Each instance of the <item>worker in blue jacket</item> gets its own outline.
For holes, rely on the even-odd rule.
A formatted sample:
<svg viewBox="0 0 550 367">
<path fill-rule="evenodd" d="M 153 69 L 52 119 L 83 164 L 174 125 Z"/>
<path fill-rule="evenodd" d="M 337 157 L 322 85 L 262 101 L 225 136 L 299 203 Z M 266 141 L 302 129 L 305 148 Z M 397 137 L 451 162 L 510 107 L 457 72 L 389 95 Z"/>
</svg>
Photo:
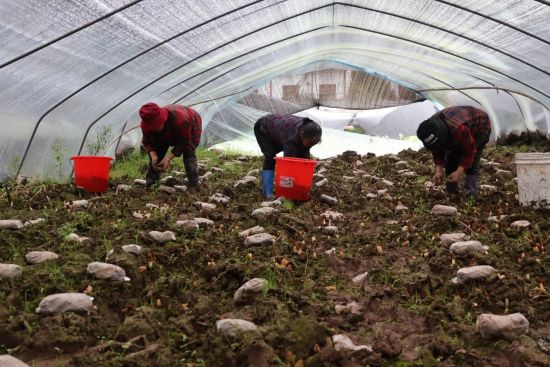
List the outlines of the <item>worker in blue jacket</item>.
<svg viewBox="0 0 550 367">
<path fill-rule="evenodd" d="M 267 199 L 273 198 L 273 184 L 275 165 L 275 157 L 279 152 L 283 151 L 285 157 L 305 158 L 310 159 L 310 148 L 319 143 L 322 136 L 322 129 L 317 123 L 310 119 L 291 115 L 275 114 L 271 114 L 262 117 L 257 121 L 254 127 L 254 132 L 259 145 L 264 156 L 264 161 L 262 175 L 263 196 Z"/>
</svg>

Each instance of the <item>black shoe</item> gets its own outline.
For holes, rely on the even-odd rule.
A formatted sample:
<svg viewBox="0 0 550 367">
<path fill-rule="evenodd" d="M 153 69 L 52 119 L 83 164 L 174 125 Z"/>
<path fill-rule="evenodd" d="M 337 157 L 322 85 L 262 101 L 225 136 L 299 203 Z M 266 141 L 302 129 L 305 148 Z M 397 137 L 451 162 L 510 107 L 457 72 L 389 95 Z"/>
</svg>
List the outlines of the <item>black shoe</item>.
<svg viewBox="0 0 550 367">
<path fill-rule="evenodd" d="M 454 182 L 447 182 L 446 185 L 446 191 L 450 194 L 455 195 L 459 194 L 459 188 L 458 183 Z"/>
<path fill-rule="evenodd" d="M 184 164 L 187 176 L 188 181 L 187 184 L 188 188 L 193 189 L 198 187 L 199 185 L 199 176 L 197 160 L 194 156 L 189 158 L 185 158 L 184 160 Z"/>
<path fill-rule="evenodd" d="M 475 175 L 467 175 L 465 176 L 464 187 L 464 195 L 469 198 L 477 199 L 477 193 L 479 186 L 479 176 Z"/>
</svg>

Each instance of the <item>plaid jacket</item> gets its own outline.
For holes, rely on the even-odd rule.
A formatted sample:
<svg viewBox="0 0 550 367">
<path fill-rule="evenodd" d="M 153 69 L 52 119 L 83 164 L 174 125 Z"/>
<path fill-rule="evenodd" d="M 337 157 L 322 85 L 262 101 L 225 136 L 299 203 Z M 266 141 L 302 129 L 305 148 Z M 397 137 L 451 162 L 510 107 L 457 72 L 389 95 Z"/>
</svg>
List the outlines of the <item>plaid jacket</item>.
<svg viewBox="0 0 550 367">
<path fill-rule="evenodd" d="M 303 146 L 300 135 L 300 130 L 303 124 L 303 118 L 294 115 L 274 114 L 270 114 L 261 118 L 261 123 L 260 130 L 272 139 L 275 146 L 279 151 L 283 151 L 285 157 L 310 158 L 310 148 Z"/>
<path fill-rule="evenodd" d="M 476 146 L 488 141 L 491 133 L 491 125 L 488 115 L 483 111 L 474 107 L 468 106 L 454 106 L 442 110 L 435 115 L 439 117 L 448 125 L 450 137 L 450 145 L 443 150 L 435 150 L 432 152 L 434 163 L 438 166 L 445 166 L 445 152 L 458 150 L 462 153 L 459 164 L 465 169 L 469 168 L 473 164 L 474 158 L 477 152 Z"/>
<path fill-rule="evenodd" d="M 202 120 L 199 114 L 193 109 L 179 105 L 167 105 L 163 107 L 169 110 L 167 121 L 164 126 L 163 130 L 159 132 L 143 132 L 142 144 L 144 148 L 148 153 L 160 146 L 173 146 L 172 153 L 177 157 L 181 156 L 184 151 L 195 150 L 200 141 L 202 130 Z"/>
</svg>

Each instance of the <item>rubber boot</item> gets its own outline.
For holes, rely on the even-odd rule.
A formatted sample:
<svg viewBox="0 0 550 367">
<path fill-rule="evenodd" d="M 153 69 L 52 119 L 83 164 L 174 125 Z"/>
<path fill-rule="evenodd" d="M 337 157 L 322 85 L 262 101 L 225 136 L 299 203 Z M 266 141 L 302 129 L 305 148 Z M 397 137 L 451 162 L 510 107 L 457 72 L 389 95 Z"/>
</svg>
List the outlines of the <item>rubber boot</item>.
<svg viewBox="0 0 550 367">
<path fill-rule="evenodd" d="M 161 172 L 159 172 L 155 171 L 150 163 L 147 171 L 145 181 L 146 179 L 146 187 L 150 187 L 151 186 L 159 181 L 161 176 Z"/>
<path fill-rule="evenodd" d="M 447 182 L 446 185 L 446 191 L 450 194 L 455 195 L 459 194 L 459 188 L 458 183 L 454 182 Z"/>
<path fill-rule="evenodd" d="M 475 175 L 467 175 L 465 176 L 464 185 L 464 195 L 468 198 L 478 199 L 477 198 L 477 194 L 479 186 L 479 176 Z"/>
<path fill-rule="evenodd" d="M 192 188 L 190 189 L 197 188 L 199 185 L 199 176 L 197 160 L 195 157 L 190 157 L 188 158 L 184 158 L 184 166 L 186 171 L 188 182 L 188 188 Z"/>
<path fill-rule="evenodd" d="M 263 194 L 264 198 L 269 199 L 270 199 L 274 198 L 273 191 L 273 187 L 274 171 L 272 170 L 263 170 L 262 173 L 262 182 Z"/>
</svg>

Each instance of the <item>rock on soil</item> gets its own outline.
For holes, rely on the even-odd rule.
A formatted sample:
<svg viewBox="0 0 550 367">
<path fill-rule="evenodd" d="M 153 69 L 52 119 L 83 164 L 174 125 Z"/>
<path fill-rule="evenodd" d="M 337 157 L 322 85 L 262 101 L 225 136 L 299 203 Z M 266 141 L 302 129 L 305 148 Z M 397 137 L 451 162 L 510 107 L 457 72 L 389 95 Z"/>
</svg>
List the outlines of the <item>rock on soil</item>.
<svg viewBox="0 0 550 367">
<path fill-rule="evenodd" d="M 146 186 L 146 180 L 142 179 L 137 179 L 133 180 L 133 182 L 135 185 L 142 186 Z"/>
<path fill-rule="evenodd" d="M 314 184 L 317 187 L 322 187 L 326 185 L 327 183 L 328 185 L 328 180 L 327 178 L 323 178 L 323 179 L 319 181 Z"/>
<path fill-rule="evenodd" d="M 497 191 L 497 187 L 492 185 L 488 185 L 484 184 L 485 185 L 480 185 L 480 188 L 481 190 L 492 191 L 494 192 Z"/>
<path fill-rule="evenodd" d="M 489 248 L 488 246 L 484 246 L 481 242 L 477 241 L 466 241 L 462 242 L 456 242 L 451 245 L 450 248 L 451 253 L 458 255 L 463 255 L 477 253 L 486 253 Z"/>
<path fill-rule="evenodd" d="M 138 245 L 134 244 L 130 244 L 128 245 L 124 245 L 122 246 L 122 250 L 127 253 L 129 253 L 137 256 L 141 254 L 142 250 L 142 247 Z"/>
<path fill-rule="evenodd" d="M 257 326 L 253 323 L 249 321 L 245 320 L 237 319 L 224 319 L 216 321 L 216 327 L 219 332 L 224 335 L 230 336 L 234 336 L 241 332 L 249 332 L 257 330 Z"/>
<path fill-rule="evenodd" d="M 386 186 L 390 187 L 394 186 L 394 183 L 386 179 L 382 179 L 382 180 L 378 182 L 380 182 Z"/>
<path fill-rule="evenodd" d="M 164 185 L 160 185 L 162 186 L 159 186 L 159 190 L 168 194 L 175 194 L 177 190 L 173 187 Z"/>
<path fill-rule="evenodd" d="M 246 176 L 239 180 L 234 184 L 234 187 L 248 186 L 250 185 L 251 186 L 255 184 L 258 180 L 256 177 L 252 176 Z"/>
<path fill-rule="evenodd" d="M 466 235 L 467 234 L 459 232 L 461 233 L 440 234 L 440 243 L 444 245 L 449 245 L 455 242 L 465 241 L 464 240 L 466 239 Z"/>
<path fill-rule="evenodd" d="M 498 216 L 492 216 L 488 217 L 489 222 L 490 221 L 497 222 L 504 219 L 509 216 L 505 215 L 500 215 Z"/>
<path fill-rule="evenodd" d="M 201 227 L 206 227 L 210 226 L 211 227 L 215 225 L 215 222 L 212 220 L 206 218 L 198 217 L 193 220 Z"/>
<path fill-rule="evenodd" d="M 500 178 L 503 179 L 512 179 L 514 176 L 512 172 L 507 170 L 499 169 L 497 169 L 495 175 Z"/>
<path fill-rule="evenodd" d="M 0 355 L 0 367 L 29 367 L 29 365 L 10 355 Z"/>
<path fill-rule="evenodd" d="M 220 193 L 214 193 L 209 199 L 209 201 L 212 201 L 221 204 L 225 205 L 229 204 L 230 200 L 230 198 Z"/>
<path fill-rule="evenodd" d="M 44 314 L 44 315 L 61 313 L 66 312 L 85 312 L 89 314 L 93 306 L 93 302 L 94 298 L 82 293 L 60 293 L 58 294 L 50 295 L 42 299 L 35 311 L 39 314 Z"/>
<path fill-rule="evenodd" d="M 396 165 L 398 167 L 408 167 L 409 165 L 410 164 L 406 161 L 401 160 L 401 161 L 396 162 L 395 166 Z"/>
<path fill-rule="evenodd" d="M 247 237 L 252 235 L 261 233 L 265 232 L 265 229 L 263 227 L 259 226 L 255 226 L 253 227 L 239 232 L 239 236 L 242 237 Z"/>
<path fill-rule="evenodd" d="M 25 257 L 27 263 L 32 264 L 37 264 L 50 260 L 55 260 L 59 258 L 59 257 L 60 256 L 53 252 L 47 251 L 35 251 L 28 253 Z"/>
<path fill-rule="evenodd" d="M 206 172 L 204 175 L 198 177 L 202 181 L 204 181 L 211 177 L 214 174 L 211 172 Z"/>
<path fill-rule="evenodd" d="M 199 229 L 199 224 L 194 220 L 186 220 L 182 221 L 177 221 L 176 224 L 177 227 L 182 227 L 186 229 L 197 230 Z"/>
<path fill-rule="evenodd" d="M 44 218 L 39 218 L 37 219 L 28 221 L 24 223 L 25 228 L 26 226 L 35 225 L 46 221 L 45 220 Z"/>
<path fill-rule="evenodd" d="M 160 180 L 160 183 L 163 185 L 169 186 L 173 186 L 176 182 L 175 178 L 172 176 L 166 176 Z"/>
<path fill-rule="evenodd" d="M 364 282 L 364 281 L 368 275 L 368 272 L 364 272 L 364 273 L 359 274 L 355 276 L 352 278 L 352 282 L 357 285 L 359 285 Z"/>
<path fill-rule="evenodd" d="M 130 185 L 123 184 L 119 184 L 116 189 L 116 192 L 122 192 L 122 191 L 126 192 L 132 189 Z"/>
<path fill-rule="evenodd" d="M 175 241 L 176 239 L 175 233 L 171 231 L 160 232 L 158 231 L 152 231 L 148 233 L 148 234 L 150 238 L 159 243 L 165 243 L 171 241 Z"/>
<path fill-rule="evenodd" d="M 327 234 L 337 234 L 338 232 L 338 227 L 334 226 L 325 226 L 327 227 L 323 227 L 323 232 Z"/>
<path fill-rule="evenodd" d="M 268 282 L 266 279 L 260 278 L 253 278 L 240 287 L 234 294 L 234 301 L 239 302 L 250 293 L 258 293 L 262 291 L 263 288 L 267 286 Z"/>
<path fill-rule="evenodd" d="M 450 206 L 443 205 L 437 204 L 432 208 L 431 213 L 436 215 L 449 216 L 454 216 L 458 214 L 457 208 Z"/>
<path fill-rule="evenodd" d="M 322 215 L 323 218 L 327 220 L 337 221 L 343 218 L 343 214 L 338 212 L 327 210 Z"/>
<path fill-rule="evenodd" d="M 458 284 L 462 284 L 470 281 L 479 280 L 484 280 L 493 275 L 496 271 L 492 266 L 484 265 L 475 266 L 462 268 L 457 271 L 457 277 L 452 280 L 453 283 Z"/>
<path fill-rule="evenodd" d="M 360 315 L 362 314 L 363 306 L 362 306 L 355 301 L 353 301 L 345 305 L 336 305 L 335 308 L 336 314 L 344 314 L 348 313 L 354 315 Z"/>
<path fill-rule="evenodd" d="M 396 212 L 405 211 L 409 209 L 409 208 L 401 203 L 400 203 L 396 206 L 395 210 Z"/>
<path fill-rule="evenodd" d="M 257 175 L 261 172 L 260 171 L 259 169 L 252 169 L 247 172 L 246 176 L 252 176 Z"/>
<path fill-rule="evenodd" d="M 355 351 L 364 350 L 371 353 L 373 352 L 372 346 L 362 345 L 355 345 L 349 337 L 343 334 L 338 334 L 333 336 L 332 337 L 332 341 L 334 345 L 334 349 L 337 351 Z"/>
<path fill-rule="evenodd" d="M 216 209 L 216 205 L 215 204 L 200 202 L 195 202 L 195 206 L 200 210 L 205 212 L 209 212 L 214 210 Z"/>
<path fill-rule="evenodd" d="M 118 266 L 112 264 L 97 262 L 93 262 L 87 265 L 87 270 L 88 274 L 93 275 L 95 278 L 100 279 L 110 280 L 117 281 L 130 281 L 130 278 L 126 277 L 126 274 L 124 270 Z"/>
<path fill-rule="evenodd" d="M 512 340 L 527 332 L 529 326 L 529 322 L 522 313 L 515 313 L 514 314 L 506 315 L 482 314 L 477 318 L 476 327 L 482 338 L 486 339 L 497 338 L 503 338 L 508 340 Z"/>
<path fill-rule="evenodd" d="M 252 212 L 252 216 L 254 217 L 258 217 L 270 215 L 276 212 L 277 210 L 272 207 L 261 207 L 263 208 L 256 209 L 253 211 Z"/>
<path fill-rule="evenodd" d="M 64 207 L 68 209 L 83 208 L 87 208 L 89 204 L 88 200 L 75 200 L 73 201 L 69 201 L 64 203 Z"/>
<path fill-rule="evenodd" d="M 18 220 L 0 220 L 0 229 L 19 229 L 23 228 L 24 225 L 22 221 Z"/>
<path fill-rule="evenodd" d="M 324 194 L 322 194 L 319 199 L 322 202 L 329 205 L 333 206 L 338 204 L 338 199 L 335 198 Z"/>
<path fill-rule="evenodd" d="M 530 226 L 530 222 L 526 220 L 519 220 L 512 223 L 511 223 L 510 227 L 513 228 L 525 228 L 529 226 Z"/>
<path fill-rule="evenodd" d="M 273 207 L 282 205 L 282 201 L 278 199 L 277 200 L 267 201 L 265 201 L 261 203 L 261 207 Z"/>
<path fill-rule="evenodd" d="M 271 235 L 267 233 L 260 233 L 246 237 L 245 241 L 245 245 L 247 246 L 262 245 L 270 245 L 274 244 L 275 240 L 274 236 Z"/>
<path fill-rule="evenodd" d="M 22 271 L 22 267 L 19 266 L 15 264 L 0 264 L 0 279 L 11 279 L 21 275 Z"/>
<path fill-rule="evenodd" d="M 187 186 L 183 185 L 175 185 L 173 186 L 175 190 L 179 192 L 183 192 L 187 191 Z"/>
<path fill-rule="evenodd" d="M 87 246 L 93 244 L 93 242 L 91 238 L 87 237 L 82 237 L 78 235 L 75 233 L 71 233 L 65 237 L 65 240 L 69 242 L 75 242 L 82 245 Z"/>
<path fill-rule="evenodd" d="M 366 197 L 370 199 L 374 199 L 378 197 L 378 195 L 372 193 L 368 193 L 367 192 Z"/>
</svg>

